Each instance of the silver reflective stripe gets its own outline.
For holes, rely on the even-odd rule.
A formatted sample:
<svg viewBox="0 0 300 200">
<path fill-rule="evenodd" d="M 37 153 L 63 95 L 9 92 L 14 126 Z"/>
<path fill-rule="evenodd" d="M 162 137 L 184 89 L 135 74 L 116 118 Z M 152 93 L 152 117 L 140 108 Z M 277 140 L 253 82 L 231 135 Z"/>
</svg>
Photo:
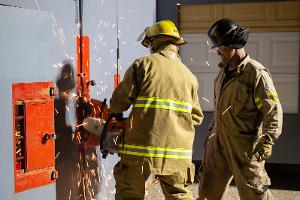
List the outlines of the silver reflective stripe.
<svg viewBox="0 0 300 200">
<path fill-rule="evenodd" d="M 151 157 L 161 158 L 178 159 L 187 159 L 191 160 L 192 158 L 192 150 L 188 150 L 180 148 L 166 148 L 151 146 L 145 146 L 133 145 L 126 144 L 122 145 L 119 145 L 119 149 L 118 152 L 122 154 L 134 155 L 138 156 Z"/>
<path fill-rule="evenodd" d="M 155 109 L 165 109 L 183 112 L 191 113 L 192 109 L 192 105 L 190 103 L 182 101 L 164 98 L 152 97 L 138 97 L 133 107 L 157 108 Z"/>
</svg>

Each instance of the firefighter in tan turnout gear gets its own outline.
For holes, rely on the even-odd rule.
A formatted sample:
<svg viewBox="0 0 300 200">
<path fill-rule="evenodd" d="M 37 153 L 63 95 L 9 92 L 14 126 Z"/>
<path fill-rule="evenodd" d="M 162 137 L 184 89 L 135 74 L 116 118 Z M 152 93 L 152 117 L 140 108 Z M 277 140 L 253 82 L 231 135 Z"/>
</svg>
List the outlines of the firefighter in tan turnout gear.
<svg viewBox="0 0 300 200">
<path fill-rule="evenodd" d="M 265 170 L 265 160 L 271 156 L 272 150 L 272 146 L 281 133 L 282 125 L 282 108 L 280 103 L 270 74 L 268 70 L 258 62 L 252 59 L 245 52 L 244 47 L 248 38 L 248 29 L 240 26 L 230 19 L 221 19 L 213 24 L 208 33 L 214 47 L 217 47 L 217 52 L 221 59 L 219 66 L 221 68 L 219 73 L 215 80 L 214 89 L 215 106 L 214 119 L 205 144 L 205 150 L 203 164 L 200 170 L 199 200 L 225 200 L 228 187 L 233 177 L 237 187 L 241 200 L 269 200 L 273 198 L 268 188 L 270 185 L 270 180 Z"/>
<path fill-rule="evenodd" d="M 198 125 L 202 122 L 203 116 L 199 103 L 197 92 L 198 88 L 198 83 L 196 78 L 181 61 L 178 54 L 178 46 L 187 42 L 180 36 L 176 27 L 170 20 L 163 20 L 147 28 L 140 37 L 144 46 L 150 48 L 151 54 L 136 60 L 133 63 L 126 72 L 123 79 L 114 92 L 110 101 L 110 110 L 114 113 L 120 113 L 126 110 L 132 105 L 132 110 L 128 118 L 128 122 L 125 132 L 124 142 L 119 145 L 119 152 L 121 155 L 121 159 L 116 165 L 114 169 L 114 175 L 116 182 L 116 199 L 121 200 L 133 200 L 144 199 L 145 191 L 145 182 L 151 173 L 157 176 L 166 199 L 192 199 L 192 194 L 187 188 L 188 183 L 192 182 L 194 174 L 194 167 L 191 161 L 192 157 L 192 149 L 195 131 L 194 126 Z"/>
</svg>

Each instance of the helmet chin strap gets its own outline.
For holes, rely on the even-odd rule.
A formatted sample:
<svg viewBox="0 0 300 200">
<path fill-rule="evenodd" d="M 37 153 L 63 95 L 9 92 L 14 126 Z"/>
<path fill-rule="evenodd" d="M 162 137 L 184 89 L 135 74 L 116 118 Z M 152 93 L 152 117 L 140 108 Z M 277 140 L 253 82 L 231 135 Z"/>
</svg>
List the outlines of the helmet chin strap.
<svg viewBox="0 0 300 200">
<path fill-rule="evenodd" d="M 245 48 L 240 48 L 242 49 L 234 49 L 234 51 L 235 51 L 233 56 L 230 58 L 228 62 L 229 66 L 229 71 L 230 69 L 233 70 L 237 68 L 237 67 L 246 56 L 244 49 Z"/>
<path fill-rule="evenodd" d="M 152 38 L 150 41 L 149 48 L 149 50 L 151 54 L 156 53 L 158 49 L 156 46 L 155 48 L 154 41 Z"/>
<path fill-rule="evenodd" d="M 223 61 L 222 64 L 223 66 L 227 66 L 231 69 L 234 69 L 235 65 L 233 64 L 236 62 L 234 62 L 237 56 L 238 56 L 237 53 L 237 49 L 232 49 L 235 51 L 233 55 L 234 56 L 232 56 L 229 58 L 224 58 L 226 59 L 224 63 Z"/>
<path fill-rule="evenodd" d="M 151 54 L 156 53 L 156 49 L 154 47 L 150 46 L 149 49 Z"/>
<path fill-rule="evenodd" d="M 155 46 L 154 42 L 154 38 L 150 38 L 149 40 L 149 44 L 148 47 L 151 54 L 156 53 L 157 49 Z"/>
<path fill-rule="evenodd" d="M 157 53 L 159 50 L 165 43 L 152 44 L 154 43 L 152 42 L 149 46 L 150 51 L 151 55 L 153 53 Z"/>
</svg>

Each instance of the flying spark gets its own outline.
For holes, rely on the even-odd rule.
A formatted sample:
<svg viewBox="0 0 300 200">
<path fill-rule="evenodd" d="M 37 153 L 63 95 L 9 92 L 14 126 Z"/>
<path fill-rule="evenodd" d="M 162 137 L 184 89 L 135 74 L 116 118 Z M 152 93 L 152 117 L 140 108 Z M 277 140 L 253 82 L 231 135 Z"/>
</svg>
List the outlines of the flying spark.
<svg viewBox="0 0 300 200">
<path fill-rule="evenodd" d="M 207 66 L 211 66 L 210 65 L 207 60 L 205 62 Z"/>
<path fill-rule="evenodd" d="M 61 63 L 56 63 L 52 65 L 53 67 L 58 68 L 62 68 L 63 66 L 63 64 Z"/>
<path fill-rule="evenodd" d="M 227 109 L 226 108 L 222 114 L 223 116 L 231 107 L 230 105 Z"/>
<path fill-rule="evenodd" d="M 60 153 L 59 151 L 55 157 L 56 160 L 60 154 Z"/>
<path fill-rule="evenodd" d="M 203 97 L 200 97 L 207 102 L 211 102 L 209 100 Z"/>
</svg>

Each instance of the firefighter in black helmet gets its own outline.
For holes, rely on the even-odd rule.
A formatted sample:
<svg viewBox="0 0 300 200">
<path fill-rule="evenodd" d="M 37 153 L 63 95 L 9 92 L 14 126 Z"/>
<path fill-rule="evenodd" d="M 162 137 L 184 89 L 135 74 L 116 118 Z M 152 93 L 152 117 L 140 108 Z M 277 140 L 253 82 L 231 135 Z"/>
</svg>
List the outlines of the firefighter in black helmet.
<svg viewBox="0 0 300 200">
<path fill-rule="evenodd" d="M 247 28 L 238 26 L 235 22 L 229 19 L 221 19 L 213 24 L 211 28 L 209 29 L 208 34 L 208 35 L 211 40 L 213 44 L 212 48 L 218 47 L 218 46 L 222 45 L 235 49 L 239 49 L 245 46 L 246 43 L 249 35 L 249 29 Z"/>
<path fill-rule="evenodd" d="M 273 198 L 268 188 L 270 185 L 270 180 L 265 169 L 265 160 L 271 156 L 273 145 L 281 133 L 282 125 L 282 108 L 269 71 L 260 63 L 252 59 L 246 53 L 244 47 L 247 42 L 249 31 L 248 29 L 240 26 L 230 19 L 221 19 L 214 23 L 208 32 L 208 36 L 221 59 L 219 66 L 221 69 L 215 80 L 214 88 L 215 102 L 214 118 L 211 124 L 205 145 L 205 150 L 203 164 L 200 173 L 199 195 L 198 200 L 217 200 L 226 199 L 226 192 L 232 179 L 234 178 L 241 200 L 269 200 Z"/>
</svg>

